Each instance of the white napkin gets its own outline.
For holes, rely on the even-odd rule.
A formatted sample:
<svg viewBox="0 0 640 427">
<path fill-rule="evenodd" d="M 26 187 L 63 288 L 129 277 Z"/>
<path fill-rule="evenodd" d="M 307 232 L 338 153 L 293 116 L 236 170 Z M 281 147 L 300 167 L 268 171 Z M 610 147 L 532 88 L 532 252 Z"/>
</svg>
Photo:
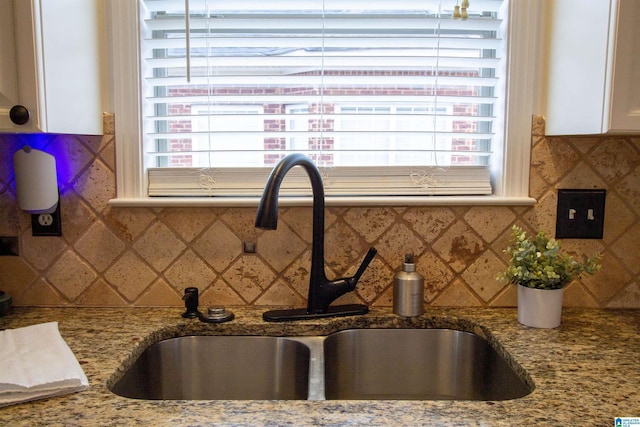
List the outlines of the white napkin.
<svg viewBox="0 0 640 427">
<path fill-rule="evenodd" d="M 0 331 L 0 407 L 22 402 L 66 394 L 86 389 L 89 385 L 88 380 L 73 353 L 59 333 L 57 321 L 20 328 Z"/>
</svg>

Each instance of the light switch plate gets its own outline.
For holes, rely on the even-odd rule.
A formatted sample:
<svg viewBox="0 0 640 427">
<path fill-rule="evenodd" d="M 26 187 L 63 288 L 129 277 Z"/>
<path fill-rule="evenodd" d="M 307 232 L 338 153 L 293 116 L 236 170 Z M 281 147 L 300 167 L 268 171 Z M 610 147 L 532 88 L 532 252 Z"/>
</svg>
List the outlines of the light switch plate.
<svg viewBox="0 0 640 427">
<path fill-rule="evenodd" d="M 604 238 L 603 237 L 606 190 L 602 189 L 592 190 L 568 189 L 562 189 L 558 191 L 558 199 L 556 229 L 556 238 L 600 239 Z"/>
</svg>

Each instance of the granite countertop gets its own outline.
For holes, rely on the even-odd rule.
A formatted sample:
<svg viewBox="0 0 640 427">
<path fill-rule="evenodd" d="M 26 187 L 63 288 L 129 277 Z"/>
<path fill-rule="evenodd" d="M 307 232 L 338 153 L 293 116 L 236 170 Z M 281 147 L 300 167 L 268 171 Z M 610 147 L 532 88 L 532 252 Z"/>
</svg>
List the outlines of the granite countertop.
<svg viewBox="0 0 640 427">
<path fill-rule="evenodd" d="M 14 308 L 9 315 L 0 319 L 0 329 L 14 328 L 52 321 L 58 321 L 60 332 L 80 362 L 90 382 L 89 390 L 70 395 L 0 408 L 0 419 L 3 425 L 67 425 L 156 425 L 160 426 L 237 425 L 333 425 L 483 425 L 490 426 L 579 424 L 611 426 L 615 417 L 640 417 L 640 310 L 564 309 L 562 326 L 551 330 L 527 328 L 518 323 L 516 309 L 433 309 L 415 320 L 401 320 L 386 309 L 375 309 L 363 316 L 281 323 L 266 323 L 261 318 L 262 310 L 247 308 L 232 308 L 236 315 L 235 321 L 218 325 L 183 319 L 179 309 L 39 308 Z M 475 332 L 498 344 L 524 370 L 536 388 L 530 395 L 520 399 L 503 401 L 158 401 L 146 401 L 123 398 L 111 393 L 107 387 L 149 345 L 165 338 L 192 334 L 291 335 L 322 335 L 351 327 L 408 327 L 451 327 Z"/>
</svg>

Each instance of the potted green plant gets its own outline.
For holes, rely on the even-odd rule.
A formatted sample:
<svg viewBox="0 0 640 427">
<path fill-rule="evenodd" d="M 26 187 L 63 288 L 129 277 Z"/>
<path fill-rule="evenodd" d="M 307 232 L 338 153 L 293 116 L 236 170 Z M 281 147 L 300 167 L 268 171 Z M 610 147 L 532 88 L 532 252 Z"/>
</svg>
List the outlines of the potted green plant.
<svg viewBox="0 0 640 427">
<path fill-rule="evenodd" d="M 554 328 L 560 325 L 561 319 L 563 292 L 564 286 L 570 283 L 573 278 L 581 273 L 592 274 L 600 269 L 600 255 L 596 253 L 595 257 L 584 257 L 581 263 L 576 261 L 569 255 L 560 251 L 561 245 L 557 240 L 548 238 L 543 231 L 538 232 L 536 236 L 529 237 L 521 227 L 514 225 L 511 230 L 512 236 L 512 244 L 503 251 L 510 256 L 509 265 L 506 270 L 498 274 L 498 280 L 518 285 L 518 321 L 528 326 L 543 328 Z"/>
</svg>

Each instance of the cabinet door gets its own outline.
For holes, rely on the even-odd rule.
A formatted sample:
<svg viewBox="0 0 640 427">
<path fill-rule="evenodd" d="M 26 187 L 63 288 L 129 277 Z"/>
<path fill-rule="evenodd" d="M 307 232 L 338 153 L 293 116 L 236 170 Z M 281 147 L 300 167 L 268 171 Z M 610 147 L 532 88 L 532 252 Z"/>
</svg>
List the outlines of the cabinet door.
<svg viewBox="0 0 640 427">
<path fill-rule="evenodd" d="M 598 134 L 603 132 L 603 108 L 606 96 L 605 84 L 607 76 L 607 69 L 611 4 L 610 0 L 589 0 L 588 5 L 582 0 L 548 0 L 549 24 L 548 65 L 547 87 L 546 130 L 549 135 L 586 134 Z"/>
<path fill-rule="evenodd" d="M 546 130 L 548 135 L 567 135 L 621 133 L 640 133 L 640 0 L 631 0 L 548 0 L 549 20 L 549 32 L 546 121 Z"/>
<path fill-rule="evenodd" d="M 17 71 L 15 49 L 13 0 L 0 0 L 0 8 L 3 12 L 0 16 L 0 130 L 5 129 L 9 129 L 13 126 L 9 117 L 9 112 L 12 107 L 17 104 L 19 100 L 18 95 Z"/>
<path fill-rule="evenodd" d="M 100 0 L 0 0 L 0 7 L 13 7 L 13 14 L 3 14 L 2 20 L 10 25 L 2 25 L 0 44 L 13 46 L 13 78 L 0 76 L 0 92 L 4 95 L 0 101 L 0 131 L 19 132 L 41 132 L 79 134 L 102 134 L 102 109 L 101 60 L 103 56 L 100 32 L 102 28 L 101 4 Z M 22 105 L 28 109 L 30 117 L 26 124 L 16 125 L 8 120 L 8 109 L 17 104 Z M 6 47 L 6 52 L 2 52 L 2 73 L 12 67 L 4 64 L 5 53 L 10 59 L 11 49 Z"/>
<path fill-rule="evenodd" d="M 640 132 L 640 0 L 620 0 L 619 4 L 613 73 L 611 92 L 610 120 L 609 127 L 612 132 Z"/>
</svg>

